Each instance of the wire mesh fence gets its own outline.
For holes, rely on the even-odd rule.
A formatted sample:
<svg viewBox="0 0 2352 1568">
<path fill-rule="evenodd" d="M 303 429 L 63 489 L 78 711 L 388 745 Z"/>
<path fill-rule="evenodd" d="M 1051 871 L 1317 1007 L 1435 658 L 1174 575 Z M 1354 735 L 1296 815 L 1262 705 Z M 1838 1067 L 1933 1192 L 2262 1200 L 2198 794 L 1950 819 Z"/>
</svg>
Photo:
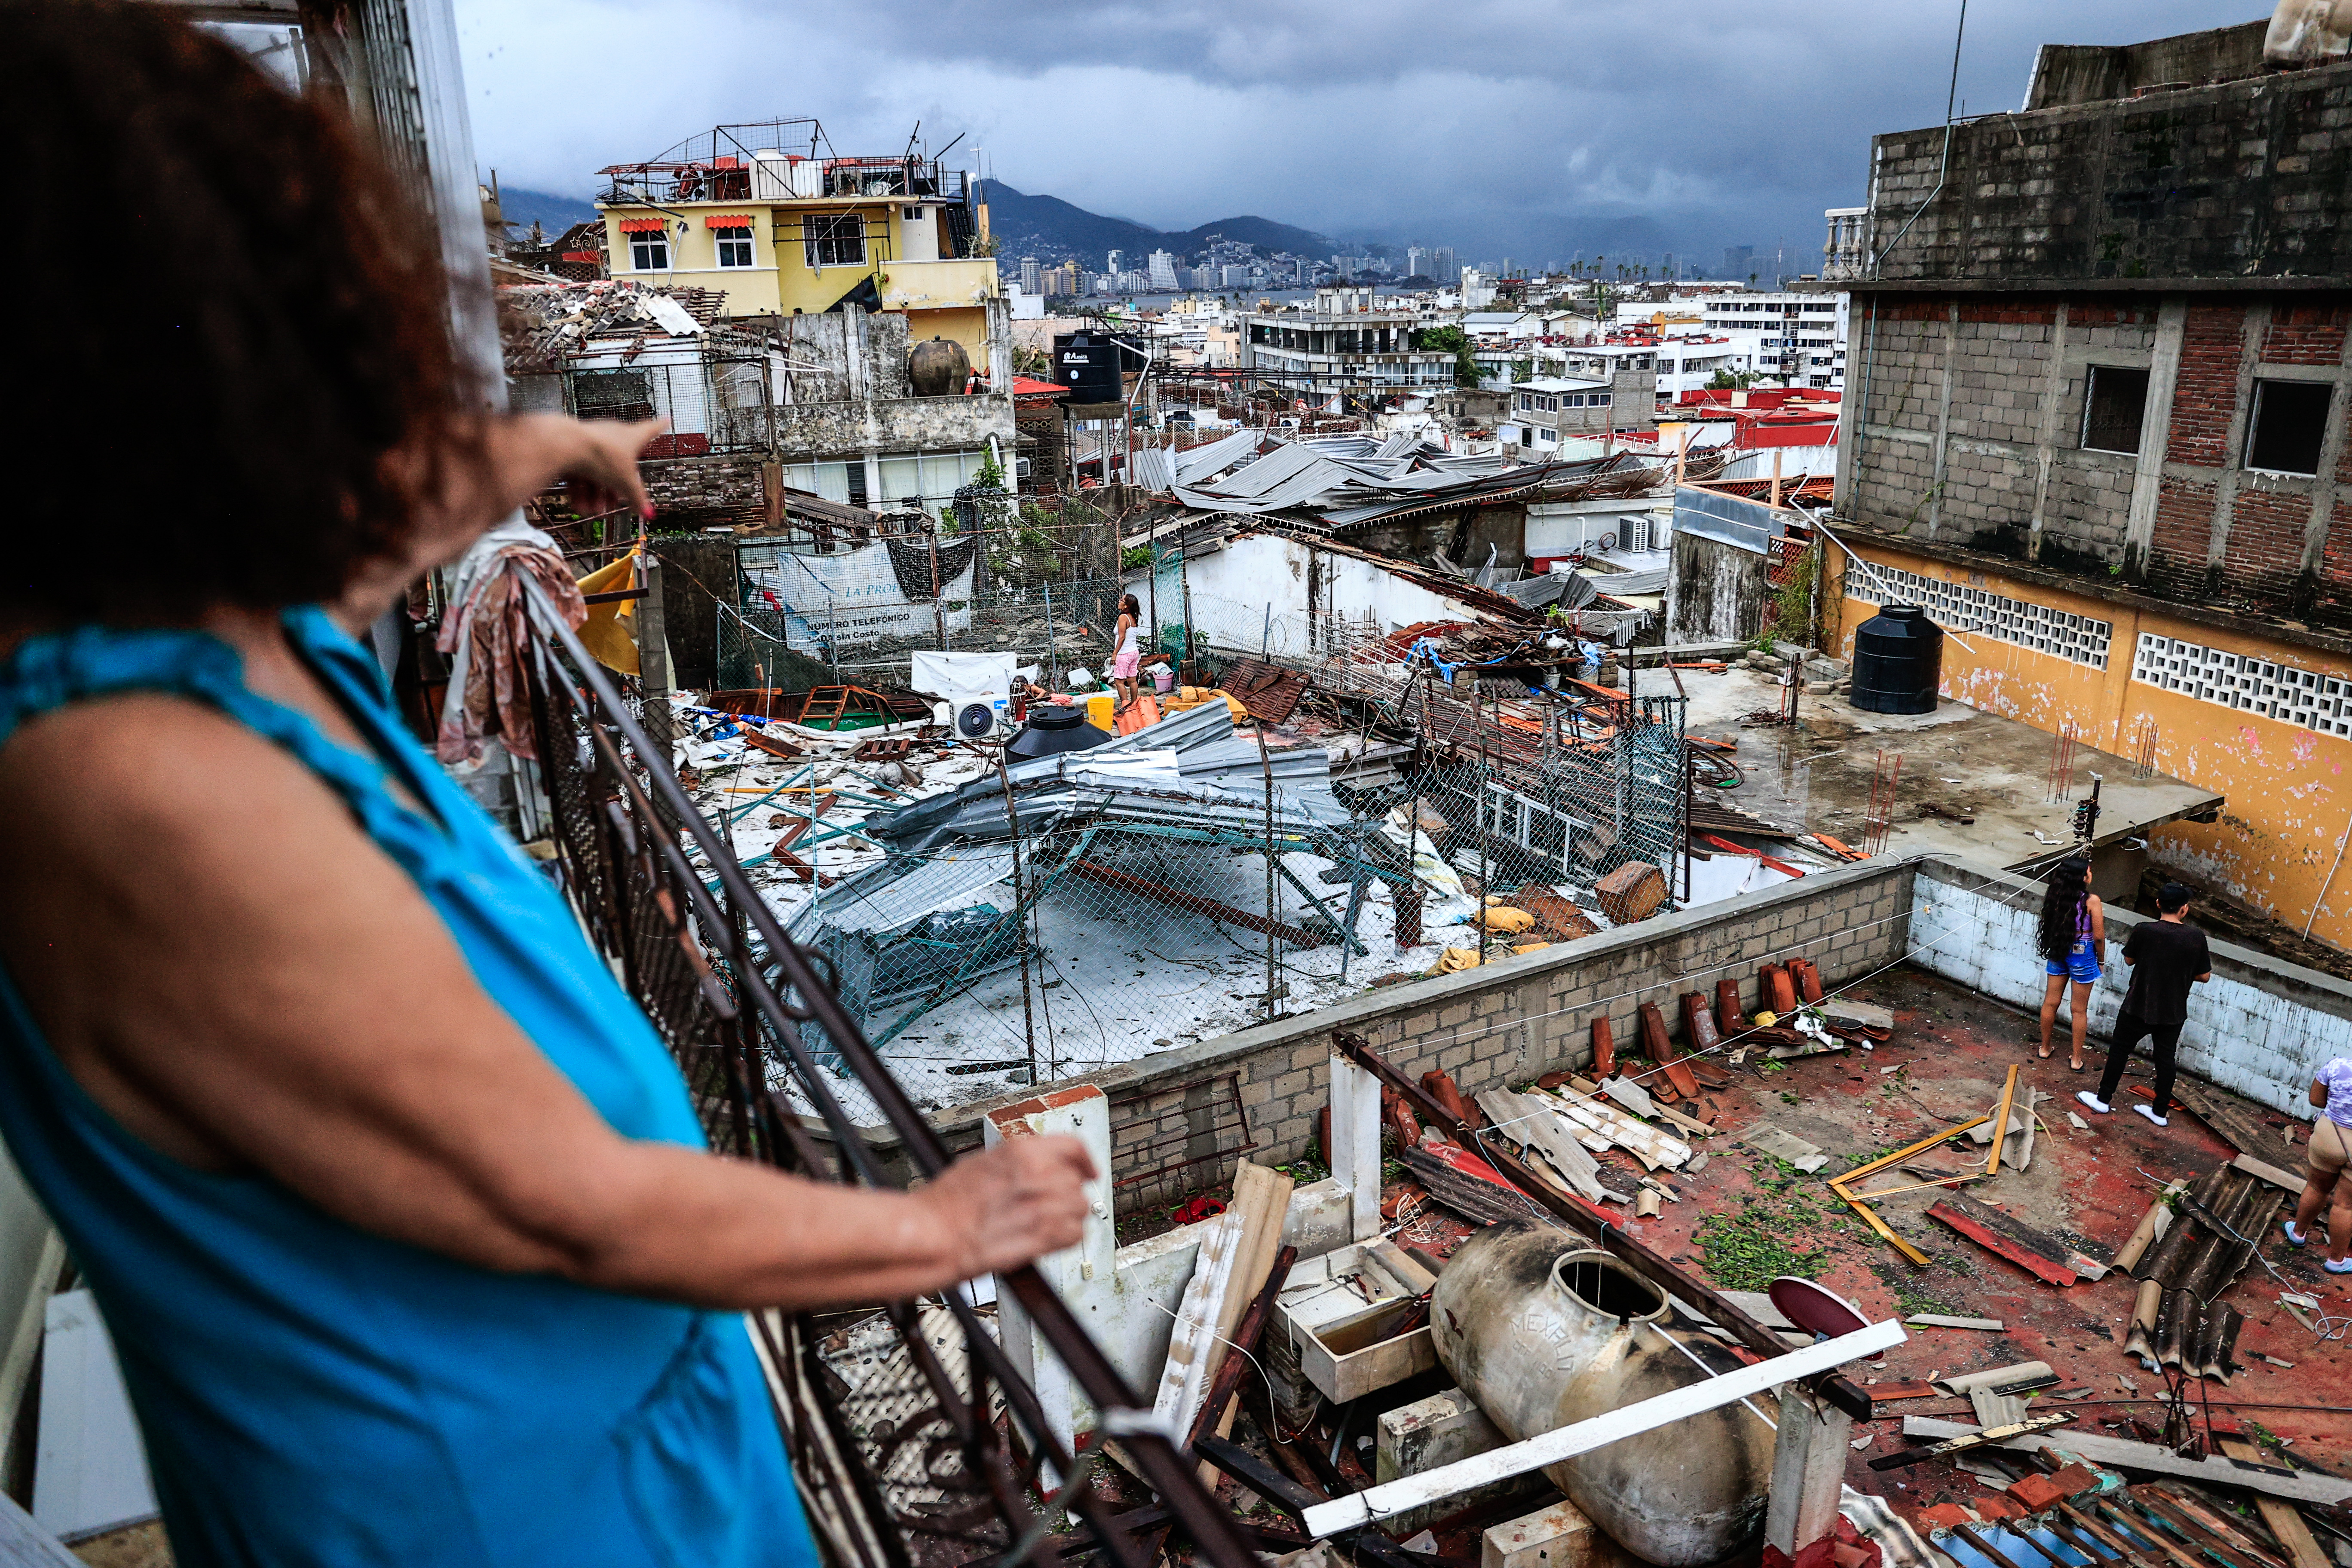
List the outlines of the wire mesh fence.
<svg viewBox="0 0 2352 1568">
<path fill-rule="evenodd" d="M 1607 734 L 1568 721 L 1532 734 L 1508 726 L 1510 704 L 1462 705 L 1472 729 L 1447 730 L 1448 700 L 1427 677 L 1404 700 L 1423 742 L 1400 767 L 1336 768 L 1320 736 L 1235 729 L 1233 705 L 1215 693 L 1115 742 L 1009 764 L 995 748 L 951 742 L 892 763 L 890 777 L 848 760 L 753 758 L 705 782 L 731 808 L 730 836 L 799 942 L 825 958 L 844 1005 L 926 1110 L 1000 1096 L 1007 1086 L 1075 1079 L 1338 1002 L 1380 981 L 1452 970 L 1507 952 L 1593 933 L 1613 923 L 1599 887 L 1629 862 L 1650 865 L 1669 903 L 1683 843 L 1682 714 L 1678 699 L 1628 701 Z M 821 1038 L 811 1041 L 822 1065 L 840 1066 Z"/>
</svg>

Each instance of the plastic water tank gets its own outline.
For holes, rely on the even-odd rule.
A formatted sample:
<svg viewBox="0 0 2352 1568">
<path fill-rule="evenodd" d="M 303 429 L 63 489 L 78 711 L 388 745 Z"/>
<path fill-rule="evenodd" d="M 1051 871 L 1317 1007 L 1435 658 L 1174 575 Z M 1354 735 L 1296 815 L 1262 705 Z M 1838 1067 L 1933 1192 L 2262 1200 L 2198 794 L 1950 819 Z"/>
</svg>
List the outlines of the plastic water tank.
<svg viewBox="0 0 2352 1568">
<path fill-rule="evenodd" d="M 1055 339 L 1055 379 L 1071 389 L 1069 400 L 1074 405 L 1097 405 L 1121 402 L 1124 396 L 1119 348 L 1107 334 L 1078 331 Z"/>
<path fill-rule="evenodd" d="M 1854 707 L 1869 711 L 1895 714 L 1927 713 L 1937 708 L 1943 632 L 1917 605 L 1891 604 L 1857 630 L 1855 638 L 1851 699 Z"/>
</svg>

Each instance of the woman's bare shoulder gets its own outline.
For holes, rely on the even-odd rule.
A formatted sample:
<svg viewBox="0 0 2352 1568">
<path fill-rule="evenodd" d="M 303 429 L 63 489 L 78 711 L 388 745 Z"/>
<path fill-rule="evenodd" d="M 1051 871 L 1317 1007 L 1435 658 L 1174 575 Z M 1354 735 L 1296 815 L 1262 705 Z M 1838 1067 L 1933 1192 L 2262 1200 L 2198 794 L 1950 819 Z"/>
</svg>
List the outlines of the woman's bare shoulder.
<svg viewBox="0 0 2352 1568">
<path fill-rule="evenodd" d="M 0 857 L 21 874 L 105 877 L 129 869 L 146 879 L 164 870 L 195 900 L 204 891 L 194 871 L 216 854 L 268 861 L 269 843 L 298 839 L 314 854 L 340 837 L 357 853 L 365 844 L 325 784 L 281 747 L 209 705 L 167 694 L 140 691 L 75 703 L 28 720 L 0 749 L 0 844 L 16 852 Z"/>
</svg>

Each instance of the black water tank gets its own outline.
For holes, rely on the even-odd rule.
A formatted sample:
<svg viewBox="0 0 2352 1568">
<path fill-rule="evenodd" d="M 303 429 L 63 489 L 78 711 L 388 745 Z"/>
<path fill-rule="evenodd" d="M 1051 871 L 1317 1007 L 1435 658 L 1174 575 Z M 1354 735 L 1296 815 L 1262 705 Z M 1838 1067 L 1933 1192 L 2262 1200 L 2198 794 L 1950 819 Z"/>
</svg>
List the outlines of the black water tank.
<svg viewBox="0 0 2352 1568">
<path fill-rule="evenodd" d="M 1123 402 L 1123 385 L 1120 374 L 1121 352 L 1108 334 L 1081 331 L 1055 338 L 1055 380 L 1070 388 L 1069 402 L 1074 405 L 1095 405 Z"/>
<path fill-rule="evenodd" d="M 1863 710 L 1893 714 L 1933 712 L 1937 705 L 1943 633 L 1919 606 L 1892 603 L 1858 629 L 1855 638 L 1852 681 L 1852 704 Z"/>
<path fill-rule="evenodd" d="M 1114 737 L 1088 722 L 1087 709 L 1075 705 L 1039 703 L 1028 708 L 1025 724 L 1007 747 L 1007 757 L 1021 760 L 1089 748 L 1109 742 Z"/>
</svg>

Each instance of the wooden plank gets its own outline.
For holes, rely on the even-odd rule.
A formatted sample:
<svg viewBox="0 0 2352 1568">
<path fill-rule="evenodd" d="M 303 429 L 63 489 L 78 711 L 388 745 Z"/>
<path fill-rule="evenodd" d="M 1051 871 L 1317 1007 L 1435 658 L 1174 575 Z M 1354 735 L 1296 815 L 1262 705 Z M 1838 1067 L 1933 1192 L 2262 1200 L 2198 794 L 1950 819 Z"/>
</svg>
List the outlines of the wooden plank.
<svg viewBox="0 0 2352 1568">
<path fill-rule="evenodd" d="M 1871 1459 L 1868 1468 L 1879 1471 L 1906 1468 L 1922 1462 L 2072 1422 L 2073 1413 L 2056 1413 L 2003 1426 L 1981 1429 Z"/>
<path fill-rule="evenodd" d="M 49 1532 L 42 1528 L 13 1500 L 0 1493 L 0 1568 L 87 1568 L 86 1564 Z"/>
<path fill-rule="evenodd" d="M 2002 1210 L 1981 1202 L 1967 1194 L 1955 1191 L 1949 1194 L 1940 1204 L 2035 1254 L 2054 1267 L 2064 1268 L 2082 1280 L 2097 1280 L 2108 1273 L 2108 1266 L 2090 1258 L 2015 1218 Z M 2261 1226 L 2254 1226 L 2254 1234 L 2261 1234 Z"/>
<path fill-rule="evenodd" d="M 1571 1458 L 1841 1365 L 1900 1343 L 1906 1338 L 1900 1324 L 1888 1321 L 1701 1381 L 1495 1450 L 1307 1509 L 1302 1517 L 1309 1533 L 1322 1539 L 1486 1485 L 1551 1466 Z"/>
<path fill-rule="evenodd" d="M 2255 1500 L 2258 1512 L 2273 1538 L 2288 1552 L 2293 1568 L 2333 1568 L 2330 1556 L 2319 1547 L 2307 1523 L 2294 1506 L 2271 1497 L 2257 1497 Z M 2223 1437 L 2217 1441 L 2225 1458 L 2264 1463 L 2263 1452 L 2254 1445 L 2242 1439 Z"/>
<path fill-rule="evenodd" d="M 1922 1313 L 1914 1313 L 1905 1321 L 1913 1325 L 1994 1331 L 2004 1331 L 2005 1321 L 2000 1319 Z"/>
<path fill-rule="evenodd" d="M 2241 1153 L 2231 1162 L 2233 1168 L 2287 1192 L 2300 1194 L 2305 1184 L 2304 1176 L 2279 1168 L 2250 1154 Z"/>
<path fill-rule="evenodd" d="M 2009 1127 L 2013 1099 L 2021 1065 L 2012 1063 L 2009 1068 L 1998 1111 L 1994 1119 L 1995 1132 L 1991 1140 L 1991 1152 L 1987 1167 L 1987 1175 L 1998 1174 L 2006 1131 Z"/>
<path fill-rule="evenodd" d="M 1979 1116 L 1956 1125 L 1906 1148 L 1831 1178 L 1829 1184 L 1833 1188 L 1843 1188 L 1872 1173 L 1935 1147 L 1955 1136 L 1965 1133 L 1989 1119 Z"/>
<path fill-rule="evenodd" d="M 2000 1446 L 2013 1450 L 2053 1448 L 2070 1453 L 2098 1465 L 2179 1477 L 2301 1502 L 2335 1505 L 2352 1499 L 2352 1480 L 2309 1472 L 2284 1473 L 2247 1468 L 2225 1456 L 2197 1461 L 2185 1460 L 2155 1445 L 2106 1436 L 2076 1428 L 2052 1438 L 2034 1434 L 2006 1440 Z M 1905 1436 L 1950 1437 L 1978 1431 L 1976 1427 L 1936 1417 L 1906 1416 L 1903 1428 Z"/>
</svg>

